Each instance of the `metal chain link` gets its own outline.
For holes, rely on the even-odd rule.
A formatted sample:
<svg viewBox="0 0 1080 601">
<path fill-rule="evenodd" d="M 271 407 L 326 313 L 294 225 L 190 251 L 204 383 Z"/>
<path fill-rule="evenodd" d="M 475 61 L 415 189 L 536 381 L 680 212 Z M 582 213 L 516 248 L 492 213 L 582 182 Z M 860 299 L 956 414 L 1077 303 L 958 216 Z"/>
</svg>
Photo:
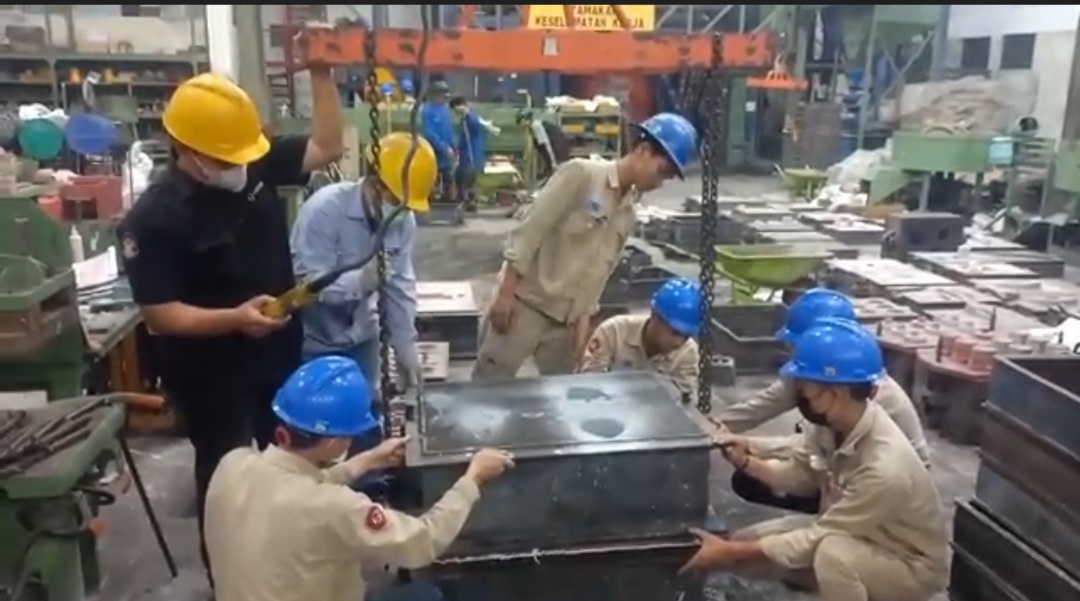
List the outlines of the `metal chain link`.
<svg viewBox="0 0 1080 601">
<path fill-rule="evenodd" d="M 379 390 L 384 416 L 388 414 L 388 404 L 394 392 L 390 360 L 390 335 L 388 326 L 385 296 L 383 292 L 387 276 L 387 263 L 384 249 L 380 248 L 375 258 L 378 280 L 378 289 L 376 299 L 380 373 Z M 379 125 L 380 117 L 378 106 L 379 90 L 376 59 L 376 44 L 375 27 L 370 26 L 366 37 L 365 54 L 367 73 L 366 86 L 366 100 L 369 104 L 370 136 L 372 148 L 371 171 L 367 176 L 377 178 L 381 170 L 380 158 L 381 150 L 380 144 L 381 134 Z M 381 220 L 381 204 L 375 204 Z"/>
<path fill-rule="evenodd" d="M 698 339 L 699 351 L 699 365 L 697 409 L 704 414 L 710 414 L 712 407 L 712 362 L 713 348 L 711 332 L 711 311 L 714 301 L 713 291 L 716 273 L 715 248 L 718 213 L 718 179 L 723 140 L 723 125 L 726 119 L 722 98 L 727 92 L 725 83 L 722 79 L 722 58 L 720 33 L 714 37 L 712 69 L 706 74 L 702 85 L 699 122 L 704 126 L 701 148 L 702 180 L 700 248 L 701 324 Z"/>
</svg>

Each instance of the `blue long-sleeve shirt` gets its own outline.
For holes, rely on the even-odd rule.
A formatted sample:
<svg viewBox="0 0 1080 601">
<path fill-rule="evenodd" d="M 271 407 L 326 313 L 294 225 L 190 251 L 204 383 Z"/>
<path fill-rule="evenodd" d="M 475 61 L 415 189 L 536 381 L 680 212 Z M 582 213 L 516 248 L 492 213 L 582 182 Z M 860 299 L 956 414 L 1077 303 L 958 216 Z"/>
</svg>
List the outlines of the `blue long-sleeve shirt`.
<svg viewBox="0 0 1080 601">
<path fill-rule="evenodd" d="M 421 127 L 423 137 L 431 143 L 435 151 L 439 168 L 444 171 L 452 168 L 453 164 L 452 156 L 454 140 L 453 122 L 451 113 L 448 105 L 444 103 L 425 102 L 421 108 Z"/>
<path fill-rule="evenodd" d="M 373 237 L 377 222 L 367 214 L 362 194 L 362 180 L 358 182 L 342 182 L 323 187 L 314 193 L 300 208 L 292 230 L 291 243 L 294 272 L 299 279 L 315 277 L 336 267 L 360 260 L 373 250 Z M 377 296 L 362 291 L 360 270 L 345 274 L 321 293 L 317 302 L 303 309 L 301 316 L 304 328 L 304 352 L 314 354 L 348 351 L 361 343 L 377 338 L 378 332 L 376 305 Z M 381 292 L 387 295 L 387 323 L 394 352 L 401 358 L 415 355 L 417 294 L 412 255 L 417 226 L 412 214 L 408 213 L 391 227 L 384 239 L 389 273 Z"/>
<path fill-rule="evenodd" d="M 474 171 L 482 170 L 486 163 L 486 144 L 487 130 L 478 116 L 470 112 L 463 116 L 457 141 L 459 159 L 461 166 Z"/>
</svg>

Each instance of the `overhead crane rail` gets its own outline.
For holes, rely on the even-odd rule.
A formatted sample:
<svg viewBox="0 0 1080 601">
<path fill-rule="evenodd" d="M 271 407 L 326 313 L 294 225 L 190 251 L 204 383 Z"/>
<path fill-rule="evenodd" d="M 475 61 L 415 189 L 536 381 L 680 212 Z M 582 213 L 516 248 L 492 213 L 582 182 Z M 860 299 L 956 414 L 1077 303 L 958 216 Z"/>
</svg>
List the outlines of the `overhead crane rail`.
<svg viewBox="0 0 1080 601">
<path fill-rule="evenodd" d="M 775 66 L 776 53 L 773 38 L 768 32 L 748 33 L 692 34 L 632 31 L 619 5 L 612 5 L 612 12 L 625 29 L 614 31 L 593 31 L 574 28 L 573 5 L 565 5 L 569 28 L 558 30 L 518 29 L 494 30 L 474 29 L 470 27 L 475 5 L 463 5 L 461 28 L 429 31 L 425 67 L 434 71 L 461 69 L 524 73 L 546 71 L 572 75 L 638 73 L 669 73 L 689 69 L 717 69 L 733 74 L 741 72 L 758 75 Z M 414 29 L 378 28 L 373 31 L 358 25 L 306 27 L 294 43 L 299 65 L 314 61 L 337 66 L 365 64 L 368 60 L 365 51 L 368 36 L 375 35 L 376 65 L 392 68 L 412 68 L 416 66 L 419 44 L 423 33 Z M 770 73 L 754 86 L 781 89 L 800 89 L 785 73 Z M 528 5 L 521 5 L 526 22 Z"/>
</svg>

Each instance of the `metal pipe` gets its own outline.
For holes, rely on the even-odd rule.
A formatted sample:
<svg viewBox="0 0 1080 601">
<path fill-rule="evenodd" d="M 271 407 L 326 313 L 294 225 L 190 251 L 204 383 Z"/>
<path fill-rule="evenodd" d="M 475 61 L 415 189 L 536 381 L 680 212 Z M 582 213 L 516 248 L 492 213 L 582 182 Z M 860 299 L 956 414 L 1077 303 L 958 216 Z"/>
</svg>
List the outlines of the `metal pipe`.
<svg viewBox="0 0 1080 601">
<path fill-rule="evenodd" d="M 859 108 L 860 112 L 858 121 L 856 143 L 856 148 L 861 150 L 864 144 L 869 115 L 870 101 L 870 94 L 872 90 L 873 74 L 873 60 L 877 43 L 877 22 L 876 15 L 871 14 L 871 24 L 867 42 L 863 78 L 864 85 L 859 100 Z"/>
<path fill-rule="evenodd" d="M 942 4 L 940 8 L 939 18 L 934 30 L 933 35 L 931 62 L 929 73 L 929 81 L 940 81 L 944 79 L 945 75 L 945 67 L 947 51 L 947 39 L 949 23 L 951 12 L 951 5 L 946 5 Z"/>
<path fill-rule="evenodd" d="M 733 5 L 727 5 L 722 8 L 720 12 L 701 29 L 701 33 L 707 33 L 713 31 L 718 26 L 720 22 L 735 6 Z"/>
<path fill-rule="evenodd" d="M 655 29 L 660 29 L 668 20 L 672 18 L 677 10 L 678 5 L 673 5 L 675 6 L 666 7 L 659 17 L 657 19 L 655 25 Z"/>
</svg>

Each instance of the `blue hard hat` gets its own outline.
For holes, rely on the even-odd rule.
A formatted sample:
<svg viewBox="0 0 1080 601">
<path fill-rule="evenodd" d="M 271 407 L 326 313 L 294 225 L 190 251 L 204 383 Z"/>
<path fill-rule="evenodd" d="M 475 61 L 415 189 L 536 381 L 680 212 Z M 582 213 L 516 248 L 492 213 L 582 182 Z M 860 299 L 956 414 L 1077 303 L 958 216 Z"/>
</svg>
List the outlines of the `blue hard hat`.
<svg viewBox="0 0 1080 601">
<path fill-rule="evenodd" d="M 813 288 L 804 293 L 792 303 L 787 312 L 784 326 L 776 334 L 777 339 L 790 344 L 794 344 L 802 334 L 811 328 L 820 318 L 840 318 L 854 321 L 856 317 L 855 309 L 851 300 L 841 293 L 827 288 Z"/>
<path fill-rule="evenodd" d="M 797 340 L 790 360 L 783 365 L 780 371 L 781 377 L 831 384 L 869 384 L 875 382 L 885 374 L 883 357 L 877 340 L 858 323 L 852 320 L 836 318 L 822 318 Z"/>
<path fill-rule="evenodd" d="M 699 284 L 683 278 L 672 278 L 663 283 L 652 296 L 651 303 L 652 310 L 669 326 L 678 333 L 684 336 L 696 336 L 700 330 L 701 312 L 701 290 Z"/>
<path fill-rule="evenodd" d="M 407 78 L 400 80 L 399 85 L 400 90 L 404 93 L 409 94 L 413 93 L 415 89 L 412 80 Z"/>
<path fill-rule="evenodd" d="M 329 356 L 315 359 L 303 365 L 291 375 L 275 396 L 272 407 L 276 416 L 287 425 L 301 431 L 323 437 L 352 437 L 368 431 L 377 426 L 378 422 L 372 412 L 371 387 L 354 360 L 339 356 Z"/>
<path fill-rule="evenodd" d="M 676 169 L 678 176 L 683 179 L 685 169 L 692 160 L 698 148 L 697 133 L 694 127 L 686 118 L 674 113 L 666 112 L 654 115 L 636 126 L 641 136 L 660 147 Z"/>
<path fill-rule="evenodd" d="M 380 92 L 384 95 L 391 95 L 394 91 L 394 84 L 386 82 L 379 86 Z"/>
</svg>

